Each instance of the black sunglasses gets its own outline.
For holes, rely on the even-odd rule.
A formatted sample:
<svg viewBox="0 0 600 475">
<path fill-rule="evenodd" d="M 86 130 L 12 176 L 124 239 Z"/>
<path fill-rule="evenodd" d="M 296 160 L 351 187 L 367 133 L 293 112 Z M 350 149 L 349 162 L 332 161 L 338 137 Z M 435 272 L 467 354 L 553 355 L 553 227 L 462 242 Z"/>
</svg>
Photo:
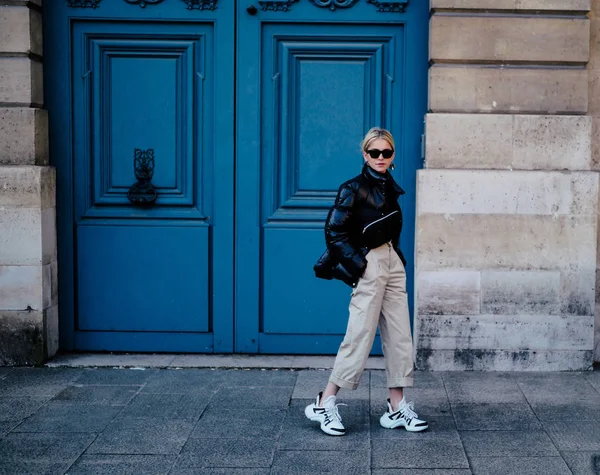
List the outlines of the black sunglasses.
<svg viewBox="0 0 600 475">
<path fill-rule="evenodd" d="M 380 150 L 376 149 L 369 149 L 371 150 L 367 150 L 368 155 L 373 159 L 379 158 L 380 154 L 381 156 L 382 154 L 384 159 L 390 159 L 393 155 L 395 150 L 389 149 Z"/>
</svg>

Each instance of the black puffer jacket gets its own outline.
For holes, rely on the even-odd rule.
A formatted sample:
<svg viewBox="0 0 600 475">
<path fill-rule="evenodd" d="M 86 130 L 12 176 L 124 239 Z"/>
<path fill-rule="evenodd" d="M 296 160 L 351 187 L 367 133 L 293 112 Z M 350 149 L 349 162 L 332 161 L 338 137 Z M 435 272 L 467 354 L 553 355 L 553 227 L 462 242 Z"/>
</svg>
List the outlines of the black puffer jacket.
<svg viewBox="0 0 600 475">
<path fill-rule="evenodd" d="M 317 276 L 326 279 L 337 278 L 353 286 L 364 273 L 367 263 L 365 257 L 369 249 L 377 247 L 390 241 L 404 264 L 405 260 L 398 246 L 402 225 L 402 214 L 397 198 L 405 192 L 396 184 L 389 172 L 384 175 L 375 171 L 365 164 L 361 174 L 342 184 L 339 189 L 335 202 L 328 215 L 325 226 L 327 250 L 314 267 Z"/>
</svg>

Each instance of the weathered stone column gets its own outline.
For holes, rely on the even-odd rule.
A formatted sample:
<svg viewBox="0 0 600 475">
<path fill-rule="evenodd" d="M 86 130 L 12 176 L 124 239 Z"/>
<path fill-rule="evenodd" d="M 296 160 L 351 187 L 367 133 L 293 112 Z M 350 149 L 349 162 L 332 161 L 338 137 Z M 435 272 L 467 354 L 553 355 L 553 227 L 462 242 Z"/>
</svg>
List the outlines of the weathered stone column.
<svg viewBox="0 0 600 475">
<path fill-rule="evenodd" d="M 0 6 L 0 364 L 35 364 L 54 354 L 58 347 L 57 279 L 55 208 L 55 170 L 48 165 L 48 133 L 47 114 L 43 107 L 41 1 L 5 1 Z"/>
<path fill-rule="evenodd" d="M 426 167 L 419 172 L 417 194 L 417 312 L 415 323 L 418 368 L 442 370 L 566 370 L 590 368 L 593 356 L 599 179 L 591 152 L 592 118 L 588 116 L 588 69 L 590 34 L 590 0 L 431 0 L 430 60 L 429 107 L 426 130 Z"/>
<path fill-rule="evenodd" d="M 592 0 L 591 11 L 589 15 L 591 23 L 590 60 L 588 64 L 589 78 L 589 108 L 588 113 L 592 118 L 592 161 L 594 170 L 600 170 L 600 0 Z M 595 323 L 594 354 L 594 362 L 600 362 L 600 252 L 597 256 Z M 600 226 L 599 228 L 598 239 L 600 244 Z"/>
</svg>

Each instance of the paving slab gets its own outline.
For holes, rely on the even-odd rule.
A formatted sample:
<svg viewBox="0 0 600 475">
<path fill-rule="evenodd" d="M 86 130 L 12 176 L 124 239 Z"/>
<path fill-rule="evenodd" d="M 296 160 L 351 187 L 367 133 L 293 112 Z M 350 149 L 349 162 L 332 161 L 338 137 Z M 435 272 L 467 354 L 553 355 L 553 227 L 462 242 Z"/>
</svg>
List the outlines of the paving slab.
<svg viewBox="0 0 600 475">
<path fill-rule="evenodd" d="M 411 433 L 412 437 L 403 438 L 401 443 L 393 439 L 372 439 L 372 468 L 395 468 L 468 469 L 469 465 L 459 437 L 455 433 L 439 434 L 434 437 L 429 437 L 424 433 Z"/>
<path fill-rule="evenodd" d="M 205 439 L 195 438 L 189 439 L 183 448 L 175 465 L 176 469 L 211 467 L 226 468 L 267 468 L 271 466 L 275 449 L 272 438 L 243 438 L 214 439 Z"/>
<path fill-rule="evenodd" d="M 87 432 L 96 433 L 103 431 L 122 409 L 121 407 L 92 405 L 69 404 L 52 402 L 41 408 L 34 414 L 17 427 L 13 429 L 13 432 L 50 432 L 83 433 Z"/>
<path fill-rule="evenodd" d="M 225 370 L 223 385 L 225 387 L 262 387 L 266 388 L 275 387 L 293 387 L 296 383 L 298 372 L 293 370 L 263 369 L 241 369 L 235 370 Z"/>
<path fill-rule="evenodd" d="M 69 368 L 16 368 L 0 381 L 0 397 L 6 396 L 15 397 L 35 397 L 54 396 L 64 389 L 74 380 L 80 375 L 81 371 Z"/>
<path fill-rule="evenodd" d="M 374 475 L 472 475 L 471 469 L 376 469 L 371 472 Z"/>
<path fill-rule="evenodd" d="M 51 399 L 51 396 L 46 396 L 44 397 L 0 397 L 0 422 L 7 421 L 20 421 L 28 417 L 34 413 Z"/>
<path fill-rule="evenodd" d="M 562 398 L 558 401 L 546 402 L 535 401 L 530 404 L 538 419 L 544 421 L 562 421 L 566 422 L 579 421 L 600 421 L 600 394 L 594 395 L 588 399 L 574 400 L 566 402 Z"/>
<path fill-rule="evenodd" d="M 529 402 L 536 403 L 551 403 L 561 401 L 567 404 L 574 401 L 587 400 L 593 398 L 599 399 L 600 395 L 590 382 L 586 374 L 582 372 L 574 372 L 572 373 L 536 373 L 529 375 L 521 373 L 516 374 L 514 377 Z M 560 391 L 556 390 L 560 387 Z"/>
<path fill-rule="evenodd" d="M 346 450 L 360 450 L 367 451 L 370 447 L 369 420 L 369 407 L 367 401 L 354 401 L 347 407 L 341 406 L 339 409 L 343 423 L 347 431 L 345 436 L 339 437 L 328 436 L 321 431 L 319 423 L 307 419 L 304 413 L 305 406 L 314 401 L 297 399 L 292 401 L 284 422 L 277 448 L 281 450 L 333 451 Z"/>
<path fill-rule="evenodd" d="M 6 435 L 15 427 L 21 422 L 19 421 L 0 421 L 0 439 L 1 439 Z"/>
<path fill-rule="evenodd" d="M 600 369 L 591 372 L 587 372 L 585 376 L 589 384 L 591 384 L 600 394 Z"/>
<path fill-rule="evenodd" d="M 497 431 L 521 431 L 542 430 L 542 425 L 527 402 L 518 402 L 509 404 L 503 403 L 452 403 L 452 412 L 455 418 L 458 430 L 465 431 Z"/>
<path fill-rule="evenodd" d="M 95 438 L 96 434 L 37 433 L 10 433 L 0 441 L 0 462 L 8 466 L 12 462 L 34 462 L 50 464 L 58 462 L 62 463 L 66 461 L 74 462 L 87 448 Z"/>
<path fill-rule="evenodd" d="M 561 452 L 561 455 L 571 471 L 573 475 L 598 475 L 600 472 L 600 452 Z"/>
<path fill-rule="evenodd" d="M 203 468 L 201 474 L 204 475 L 270 475 L 271 471 L 267 468 Z M 178 468 L 174 468 L 168 475 L 198 475 L 199 473 L 197 468 L 182 469 Z"/>
<path fill-rule="evenodd" d="M 0 460 L 0 475 L 63 475 L 73 463 L 69 460 L 54 462 L 50 462 L 31 460 L 24 460 L 12 461 Z"/>
<path fill-rule="evenodd" d="M 168 393 L 177 394 L 204 393 L 211 389 L 214 392 L 223 385 L 226 378 L 226 372 L 207 369 L 167 369 L 153 373 L 144 386 L 141 391 L 147 393 Z"/>
<path fill-rule="evenodd" d="M 563 422 L 542 422 L 548 434 L 552 439 L 556 446 L 561 451 L 592 452 L 600 452 L 600 424 L 597 422 L 575 422 L 567 424 Z"/>
<path fill-rule="evenodd" d="M 368 451 L 317 451 L 313 452 L 301 451 L 279 451 L 275 454 L 275 458 L 271 472 L 271 475 L 315 475 L 326 474 L 363 475 L 369 472 L 369 455 Z"/>
<path fill-rule="evenodd" d="M 53 400 L 54 401 L 82 404 L 115 406 L 123 406 L 129 403 L 138 392 L 140 387 L 122 386 L 93 386 L 71 385 L 66 388 L 55 396 Z"/>
<path fill-rule="evenodd" d="M 74 463 L 67 473 L 69 475 L 168 475 L 176 459 L 174 455 L 169 456 L 159 455 L 83 455 Z"/>
<path fill-rule="evenodd" d="M 161 455 L 178 454 L 188 439 L 195 424 L 194 420 L 177 419 L 137 418 L 128 417 L 114 420 L 98 437 L 87 450 L 87 454 L 154 454 Z"/>
<path fill-rule="evenodd" d="M 448 372 L 442 374 L 448 397 L 451 403 L 504 403 L 527 402 L 519 386 L 511 373 Z"/>
<path fill-rule="evenodd" d="M 293 389 L 292 387 L 254 388 L 249 387 L 245 388 L 222 388 L 217 392 L 209 405 L 214 405 L 231 409 L 238 409 L 253 408 L 258 409 L 262 408 L 279 409 L 284 409 L 288 407 Z"/>
<path fill-rule="evenodd" d="M 203 412 L 206 408 L 214 393 L 211 390 L 204 393 L 186 394 L 147 394 L 141 393 L 136 395 L 128 405 L 124 407 L 120 415 L 124 417 L 145 417 L 198 420 Z"/>
<path fill-rule="evenodd" d="M 329 370 L 312 370 L 308 371 L 303 371 L 298 373 L 297 381 L 292 396 L 293 399 L 310 399 L 315 400 L 318 394 L 326 388 L 331 371 Z M 365 400 L 369 400 L 370 375 L 370 371 L 365 371 L 362 376 L 359 387 L 355 390 L 349 390 L 341 389 L 338 395 L 338 402 L 342 402 L 359 399 Z"/>
<path fill-rule="evenodd" d="M 82 370 L 80 377 L 74 380 L 74 384 L 83 385 L 115 385 L 122 386 L 129 385 L 140 386 L 145 384 L 151 376 L 155 375 L 159 371 L 155 369 L 137 368 L 139 369 L 123 368 L 112 369 L 104 368 L 86 368 Z"/>
<path fill-rule="evenodd" d="M 286 413 L 284 410 L 259 409 L 246 409 L 242 411 L 231 408 L 222 409 L 217 407 L 207 409 L 203 414 L 192 432 L 190 437 L 195 438 L 235 438 L 242 437 L 275 438 L 279 435 Z"/>
<path fill-rule="evenodd" d="M 571 473 L 564 460 L 560 457 L 470 457 L 473 475 L 506 475 L 510 474 L 521 475 L 570 475 Z"/>
<path fill-rule="evenodd" d="M 500 456 L 511 457 L 518 456 L 522 457 L 537 456 L 560 456 L 552 441 L 544 431 L 488 431 L 484 433 L 476 431 L 465 431 L 459 432 L 464 447 L 466 452 L 469 457 L 487 456 L 489 457 Z"/>
<path fill-rule="evenodd" d="M 5 378 L 8 374 L 14 370 L 14 368 L 8 367 L 0 367 L 0 380 Z"/>
</svg>

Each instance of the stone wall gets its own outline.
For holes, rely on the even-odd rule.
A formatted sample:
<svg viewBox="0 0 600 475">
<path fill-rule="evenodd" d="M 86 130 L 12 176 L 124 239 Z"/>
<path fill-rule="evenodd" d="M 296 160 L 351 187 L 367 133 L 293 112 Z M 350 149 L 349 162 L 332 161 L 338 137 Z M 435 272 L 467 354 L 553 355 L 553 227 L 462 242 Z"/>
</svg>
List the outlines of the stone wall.
<svg viewBox="0 0 600 475">
<path fill-rule="evenodd" d="M 48 118 L 43 106 L 42 43 L 42 24 L 41 1 L 5 1 L 0 4 L 0 365 L 40 363 L 58 350 L 58 336 L 55 185 L 55 171 L 48 164 Z"/>
<path fill-rule="evenodd" d="M 562 370 L 585 369 L 591 367 L 594 344 L 595 282 L 597 263 L 599 178 L 596 172 L 598 159 L 592 153 L 593 117 L 588 116 L 588 84 L 590 41 L 590 0 L 431 0 L 429 110 L 426 120 L 426 164 L 417 177 L 416 298 L 415 336 L 418 368 L 441 370 Z"/>
</svg>

